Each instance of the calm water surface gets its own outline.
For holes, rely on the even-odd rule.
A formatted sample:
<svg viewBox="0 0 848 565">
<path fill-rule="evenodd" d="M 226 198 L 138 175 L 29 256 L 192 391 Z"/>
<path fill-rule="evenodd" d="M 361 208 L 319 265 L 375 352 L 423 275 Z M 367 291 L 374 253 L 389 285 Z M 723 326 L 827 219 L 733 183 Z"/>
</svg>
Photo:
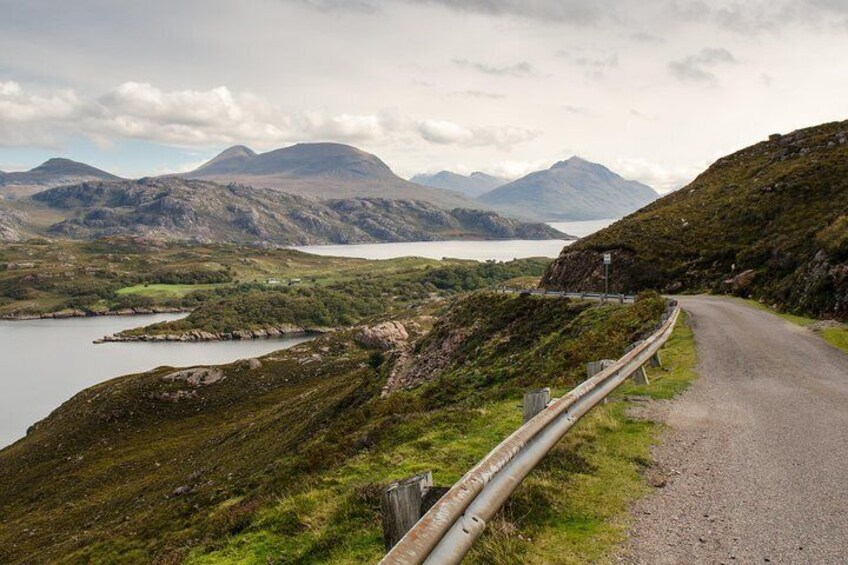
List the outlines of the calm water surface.
<svg viewBox="0 0 848 565">
<path fill-rule="evenodd" d="M 116 343 L 92 344 L 93 340 L 125 329 L 162 321 L 178 319 L 182 315 L 167 314 L 163 315 L 120 317 L 116 316 L 54 320 L 0 321 L 0 448 L 22 437 L 30 425 L 46 416 L 63 402 L 83 389 L 116 376 L 149 370 L 161 365 L 178 366 L 227 363 L 238 359 L 258 356 L 306 341 L 309 337 L 194 343 Z"/>
<path fill-rule="evenodd" d="M 483 261 L 487 260 L 506 261 L 519 258 L 536 257 L 557 257 L 564 246 L 569 245 L 572 241 L 554 240 L 501 240 L 499 241 L 453 241 L 334 245 L 299 246 L 294 248 L 309 253 L 327 256 L 362 258 L 369 259 L 385 259 L 412 256 L 436 259 L 451 258 Z M 548 224 L 565 233 L 581 237 L 591 234 L 616 220 L 611 219 L 575 222 L 558 222 Z"/>
</svg>

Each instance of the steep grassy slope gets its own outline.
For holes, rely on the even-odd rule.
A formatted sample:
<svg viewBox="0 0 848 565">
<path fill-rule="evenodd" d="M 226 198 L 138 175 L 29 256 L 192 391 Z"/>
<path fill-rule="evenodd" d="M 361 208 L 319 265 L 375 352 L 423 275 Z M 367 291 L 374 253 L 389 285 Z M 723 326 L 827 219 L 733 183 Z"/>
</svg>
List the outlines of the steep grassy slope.
<svg viewBox="0 0 848 565">
<path fill-rule="evenodd" d="M 687 186 L 566 249 L 551 266 L 542 281 L 543 286 L 568 289 L 604 288 L 600 252 L 609 251 L 614 255 L 610 286 L 615 292 L 654 288 L 669 292 L 729 291 L 764 299 L 788 309 L 820 316 L 848 318 L 848 122 L 836 122 L 777 136 L 723 158 Z"/>
<path fill-rule="evenodd" d="M 404 322 L 412 334 L 413 367 L 426 376 L 414 389 L 380 397 L 380 391 L 403 355 L 365 349 L 354 342 L 352 332 L 334 334 L 264 358 L 259 368 L 237 362 L 192 383 L 174 376 L 169 367 L 109 381 L 80 393 L 32 429 L 27 437 L 0 452 L 0 561 L 6 563 L 180 563 L 187 557 L 228 562 L 372 562 L 382 551 L 378 517 L 379 483 L 425 467 L 435 469 L 437 481 L 448 485 L 519 422 L 517 400 L 526 386 L 569 387 L 582 379 L 586 360 L 614 356 L 655 323 L 664 306 L 661 300 L 649 297 L 633 306 L 599 305 L 533 297 L 509 297 L 480 293 L 461 300 L 439 315 L 431 332 L 432 318 L 414 313 Z M 608 454 L 633 474 L 646 454 L 646 444 L 627 449 L 630 427 Z M 581 480 L 602 472 L 566 448 L 557 459 Z M 514 534 L 510 543 L 524 543 Z"/>
</svg>

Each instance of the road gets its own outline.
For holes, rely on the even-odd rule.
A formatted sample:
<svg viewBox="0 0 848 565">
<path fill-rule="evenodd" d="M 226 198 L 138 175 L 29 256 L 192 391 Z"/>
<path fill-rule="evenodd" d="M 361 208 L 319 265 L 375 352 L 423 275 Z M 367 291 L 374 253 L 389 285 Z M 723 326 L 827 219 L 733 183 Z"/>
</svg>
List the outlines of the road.
<svg viewBox="0 0 848 565">
<path fill-rule="evenodd" d="M 671 427 L 655 453 L 661 473 L 667 477 L 665 487 L 638 502 L 633 509 L 634 523 L 624 561 L 649 564 L 688 563 L 848 563 L 848 357 L 805 329 L 731 299 L 716 297 L 688 297 L 679 299 L 694 328 L 700 377 L 686 393 L 670 403 L 664 418 Z"/>
</svg>

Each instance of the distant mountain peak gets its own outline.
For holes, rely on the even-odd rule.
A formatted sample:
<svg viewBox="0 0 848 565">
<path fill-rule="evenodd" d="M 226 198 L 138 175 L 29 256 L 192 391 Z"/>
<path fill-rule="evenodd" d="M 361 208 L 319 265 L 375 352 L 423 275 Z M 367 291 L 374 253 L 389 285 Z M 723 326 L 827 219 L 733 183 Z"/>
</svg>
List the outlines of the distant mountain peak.
<svg viewBox="0 0 848 565">
<path fill-rule="evenodd" d="M 217 159 L 226 159 L 236 157 L 254 157 L 258 154 L 248 147 L 243 145 L 235 145 L 225 150 L 212 160 L 213 162 Z"/>
<path fill-rule="evenodd" d="M 613 218 L 624 216 L 655 200 L 659 195 L 649 187 L 636 181 L 627 180 L 600 164 L 591 162 L 577 156 L 573 156 L 568 159 L 556 163 L 548 169 L 534 172 L 483 195 L 478 199 L 499 211 L 521 217 L 551 221 L 583 220 Z"/>
<path fill-rule="evenodd" d="M 575 155 L 567 159 L 559 161 L 555 163 L 551 166 L 551 169 L 562 168 L 573 166 L 588 165 L 605 168 L 604 166 L 597 163 L 594 163 L 576 155 Z"/>
<path fill-rule="evenodd" d="M 412 177 L 411 181 L 417 184 L 459 192 L 467 196 L 475 198 L 508 182 L 507 180 L 478 171 L 474 172 L 467 176 L 447 170 L 443 170 L 433 174 L 419 174 Z"/>
</svg>

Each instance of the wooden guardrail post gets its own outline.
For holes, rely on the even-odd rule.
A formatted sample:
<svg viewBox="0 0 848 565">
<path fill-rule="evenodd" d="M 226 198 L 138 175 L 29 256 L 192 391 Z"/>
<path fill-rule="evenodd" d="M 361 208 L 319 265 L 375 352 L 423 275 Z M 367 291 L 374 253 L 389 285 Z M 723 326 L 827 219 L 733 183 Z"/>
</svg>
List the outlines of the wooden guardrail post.
<svg viewBox="0 0 848 565">
<path fill-rule="evenodd" d="M 384 540 L 387 551 L 391 549 L 422 516 L 424 512 L 424 501 L 428 491 L 432 488 L 432 473 L 428 471 L 419 475 L 391 483 L 384 492 L 382 498 L 382 521 Z"/>
<path fill-rule="evenodd" d="M 598 361 L 594 361 L 587 363 L 587 378 L 591 378 L 600 372 L 604 369 L 610 366 L 616 362 L 613 360 L 607 359 L 603 359 Z"/>
<path fill-rule="evenodd" d="M 525 393 L 523 401 L 523 420 L 525 423 L 531 419 L 547 407 L 550 401 L 550 388 L 544 388 L 533 390 Z"/>
<path fill-rule="evenodd" d="M 649 384 L 649 382 L 643 366 L 641 366 L 630 375 L 629 376 L 635 383 L 641 385 L 645 385 Z M 637 342 L 629 345 L 625 348 L 625 354 L 633 350 L 641 342 Z"/>
<path fill-rule="evenodd" d="M 610 359 L 603 359 L 598 361 L 594 361 L 587 363 L 587 378 L 591 378 L 605 369 L 615 363 L 615 361 Z M 607 404 L 609 399 L 605 396 L 601 404 Z"/>
</svg>

